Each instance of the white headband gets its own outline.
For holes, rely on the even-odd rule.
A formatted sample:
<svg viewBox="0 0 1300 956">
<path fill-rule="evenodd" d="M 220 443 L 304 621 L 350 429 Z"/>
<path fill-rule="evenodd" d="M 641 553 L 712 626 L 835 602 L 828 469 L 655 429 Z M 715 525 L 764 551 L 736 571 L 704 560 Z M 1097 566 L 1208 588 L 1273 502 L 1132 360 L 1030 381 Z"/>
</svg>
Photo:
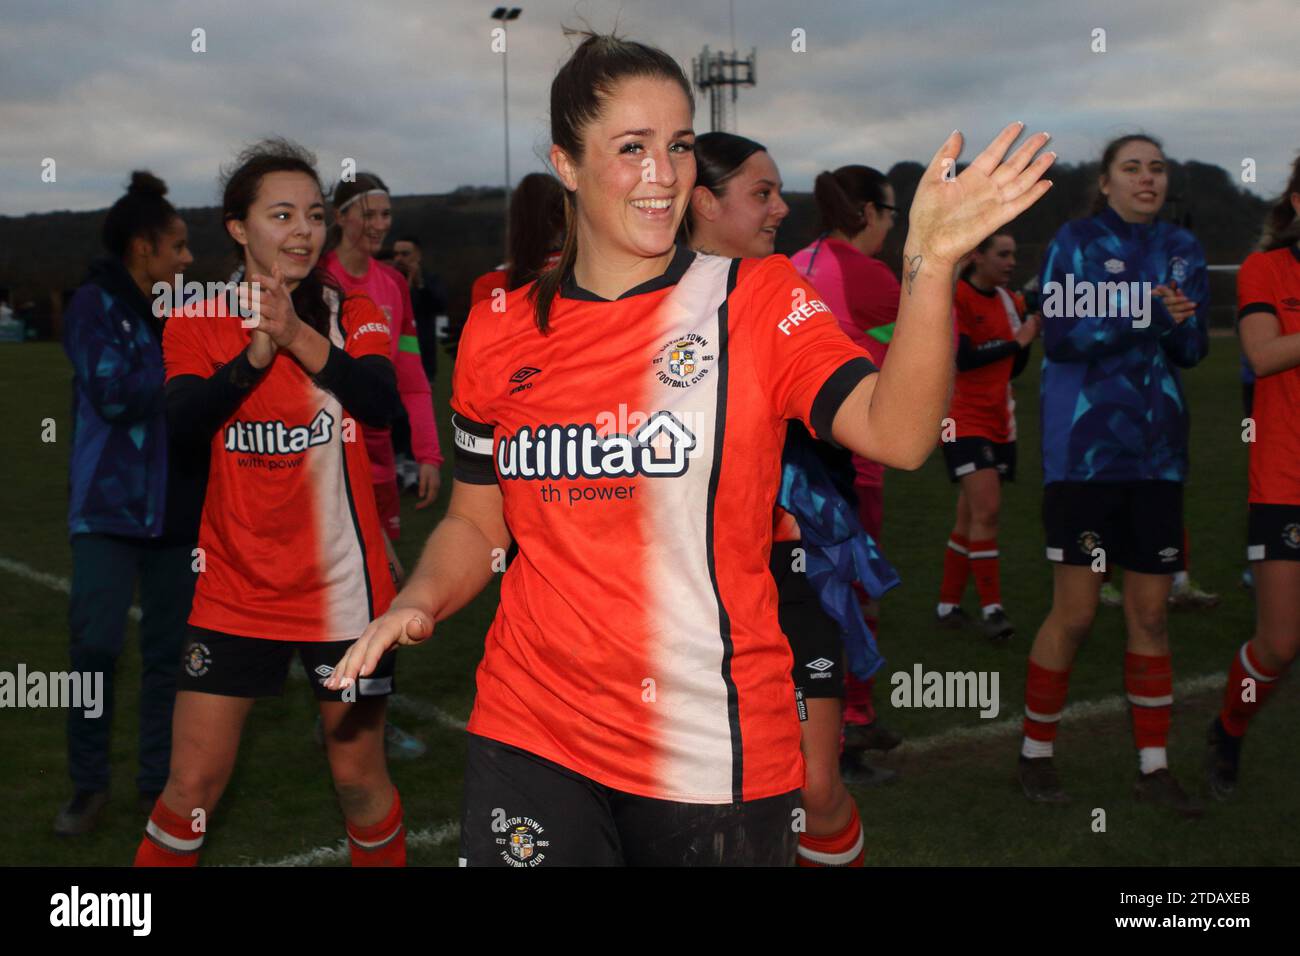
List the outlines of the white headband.
<svg viewBox="0 0 1300 956">
<path fill-rule="evenodd" d="M 388 190 L 380 188 L 376 188 L 365 192 L 359 193 L 353 196 L 340 205 L 336 207 L 336 214 L 341 213 L 349 206 L 364 196 L 367 196 L 379 194 L 388 195 Z"/>
</svg>

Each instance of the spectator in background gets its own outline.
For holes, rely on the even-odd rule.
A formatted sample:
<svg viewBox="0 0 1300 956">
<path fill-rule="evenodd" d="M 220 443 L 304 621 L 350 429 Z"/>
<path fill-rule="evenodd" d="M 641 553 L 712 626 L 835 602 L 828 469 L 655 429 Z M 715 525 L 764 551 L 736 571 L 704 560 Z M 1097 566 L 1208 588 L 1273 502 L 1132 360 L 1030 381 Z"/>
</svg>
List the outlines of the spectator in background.
<svg viewBox="0 0 1300 956">
<path fill-rule="evenodd" d="M 89 277 L 71 299 L 64 316 L 64 348 L 74 368 L 74 417 L 69 514 L 73 567 L 69 614 L 72 670 L 104 674 L 104 711 L 95 719 L 74 708 L 68 716 L 68 761 L 75 794 L 55 819 L 56 834 L 70 836 L 91 832 L 108 800 L 114 669 L 124 642 L 125 620 L 140 579 L 141 636 L 140 768 L 137 777 L 141 812 L 147 814 L 168 779 L 177 669 L 195 585 L 194 554 L 207 470 L 205 457 L 186 461 L 168 446 L 164 401 L 163 324 L 150 305 L 154 283 L 168 282 L 192 263 L 186 225 L 165 197 L 166 185 L 147 172 L 134 172 L 129 189 L 108 211 L 101 236 L 110 255 L 92 264 Z"/>
<path fill-rule="evenodd" d="M 471 307 L 484 299 L 492 298 L 500 290 L 504 293 L 531 282 L 557 262 L 565 237 L 564 188 L 555 177 L 544 173 L 532 173 L 523 177 L 511 196 L 508 261 L 493 270 L 478 277 L 473 284 L 471 294 Z"/>
<path fill-rule="evenodd" d="M 393 266 L 408 280 L 415 319 L 422 363 L 431 387 L 435 381 L 437 368 L 438 325 L 447 323 L 447 297 L 445 288 L 439 276 L 425 273 L 422 266 L 422 252 L 419 240 L 409 235 L 398 239 L 393 246 Z"/>
</svg>

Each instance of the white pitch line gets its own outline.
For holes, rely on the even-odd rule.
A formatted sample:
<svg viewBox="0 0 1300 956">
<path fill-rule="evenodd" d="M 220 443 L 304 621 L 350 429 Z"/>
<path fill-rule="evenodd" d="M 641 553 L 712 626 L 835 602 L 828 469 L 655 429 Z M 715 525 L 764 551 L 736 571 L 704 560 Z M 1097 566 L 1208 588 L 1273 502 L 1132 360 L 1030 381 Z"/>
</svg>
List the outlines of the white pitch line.
<svg viewBox="0 0 1300 956">
<path fill-rule="evenodd" d="M 401 694 L 392 694 L 389 699 L 391 706 L 395 709 L 423 719 L 431 719 L 448 728 L 463 731 L 467 729 L 467 722 L 460 719 L 429 702 Z"/>
<path fill-rule="evenodd" d="M 21 562 L 0 556 L 0 570 L 4 570 L 33 582 L 66 594 L 71 594 L 71 584 L 69 579 L 39 571 Z M 128 615 L 130 619 L 137 622 L 141 620 L 141 609 L 137 606 L 131 606 Z"/>
<path fill-rule="evenodd" d="M 350 859 L 350 851 L 345 838 L 335 846 L 321 847 L 269 861 L 258 861 L 242 864 L 231 864 L 237 866 L 268 867 L 295 867 L 346 864 Z M 459 835 L 460 825 L 458 821 L 448 820 L 437 826 L 406 833 L 406 848 L 433 848 L 449 841 Z"/>
<path fill-rule="evenodd" d="M 902 755 L 923 754 L 955 745 L 986 740 L 1019 732 L 1022 727 L 1022 716 L 1017 716 L 990 723 L 954 728 L 914 740 L 905 740 L 895 751 Z M 333 847 L 320 847 L 274 861 L 244 864 L 254 866 L 310 866 L 344 862 L 350 857 L 345 840 Z M 463 731 L 468 726 L 465 722 L 429 702 L 395 693 L 389 699 L 394 708 L 424 719 L 431 719 L 449 728 Z M 1068 705 L 1063 712 L 1063 719 L 1084 720 L 1122 713 L 1129 704 L 1125 695 L 1114 695 L 1099 700 L 1078 702 Z M 66 579 L 35 570 L 24 564 L 0 556 L 0 570 L 6 570 L 53 589 L 69 593 L 70 585 Z M 438 826 L 408 834 L 407 846 L 432 847 L 445 842 L 459 831 L 459 822 L 448 821 Z M 1175 697 L 1197 694 L 1223 686 L 1227 674 L 1219 672 L 1186 679 L 1175 683 Z M 290 672 L 295 676 L 305 678 L 305 673 L 295 657 Z M 133 619 L 139 620 L 139 609 L 132 607 Z"/>
<path fill-rule="evenodd" d="M 1017 716 L 993 722 L 982 722 L 978 725 L 958 727 L 914 740 L 906 740 L 894 751 L 902 755 L 921 754 L 959 744 L 976 742 L 1020 733 L 1023 726 L 1022 713 Z M 1097 700 L 1074 703 L 1067 706 L 1062 715 L 1062 723 L 1120 714 L 1128 707 L 1126 695 L 1115 695 Z M 1175 698 L 1201 693 L 1223 686 L 1227 674 L 1220 672 L 1193 677 L 1175 683 Z"/>
</svg>

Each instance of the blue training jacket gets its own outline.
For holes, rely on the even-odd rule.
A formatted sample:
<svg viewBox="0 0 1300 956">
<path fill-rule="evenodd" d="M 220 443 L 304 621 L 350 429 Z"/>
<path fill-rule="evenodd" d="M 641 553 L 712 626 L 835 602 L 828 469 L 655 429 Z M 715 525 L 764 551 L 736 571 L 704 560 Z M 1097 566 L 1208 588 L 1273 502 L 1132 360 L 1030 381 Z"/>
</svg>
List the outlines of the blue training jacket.
<svg viewBox="0 0 1300 956">
<path fill-rule="evenodd" d="M 1185 481 L 1188 471 L 1188 411 L 1177 368 L 1192 368 L 1207 355 L 1208 277 L 1203 249 L 1190 231 L 1161 220 L 1148 225 L 1127 223 L 1108 207 L 1097 215 L 1064 224 L 1049 246 L 1040 275 L 1045 354 L 1041 380 L 1041 425 L 1044 483 L 1071 481 L 1115 482 L 1141 480 Z M 1143 304 L 1142 283 L 1149 283 L 1149 290 L 1172 281 L 1197 305 L 1195 314 L 1177 326 L 1154 291 L 1150 291 L 1146 317 L 1136 317 Z M 1083 301 L 1090 289 L 1093 302 Z"/>
<path fill-rule="evenodd" d="M 160 337 L 161 323 L 151 316 L 149 302 L 119 260 L 109 258 L 95 262 L 88 281 L 77 290 L 64 313 L 63 345 L 74 371 L 74 429 L 70 469 L 69 534 L 98 533 L 155 539 L 163 533 L 168 482 L 168 454 L 164 397 L 165 375 Z"/>
</svg>

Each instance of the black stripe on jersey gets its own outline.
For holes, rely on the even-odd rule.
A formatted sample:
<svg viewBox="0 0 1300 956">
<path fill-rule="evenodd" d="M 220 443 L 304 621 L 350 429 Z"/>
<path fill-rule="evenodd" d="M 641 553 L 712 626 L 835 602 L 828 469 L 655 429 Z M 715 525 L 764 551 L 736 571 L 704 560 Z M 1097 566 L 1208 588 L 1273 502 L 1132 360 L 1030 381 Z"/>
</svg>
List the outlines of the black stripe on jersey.
<svg viewBox="0 0 1300 956">
<path fill-rule="evenodd" d="M 486 440 L 490 447 L 493 437 L 493 427 L 464 417 L 458 413 L 453 412 L 452 419 L 455 440 L 454 479 L 471 484 L 485 485 L 498 483 L 491 452 L 485 453 L 473 450 L 471 446 Z"/>
<path fill-rule="evenodd" d="M 1266 313 L 1276 316 L 1277 312 L 1276 308 L 1272 303 L 1266 302 L 1254 302 L 1243 305 L 1238 311 L 1237 318 L 1237 322 L 1239 322 L 1248 315 L 1256 313 Z"/>
<path fill-rule="evenodd" d="M 729 616 L 722 600 L 717 576 L 715 542 L 716 507 L 717 491 L 721 472 L 727 411 L 728 367 L 728 310 L 730 296 L 735 287 L 741 259 L 733 259 L 728 272 L 726 296 L 718 310 L 717 395 L 713 458 L 709 483 L 706 522 L 706 551 L 710 580 L 718 610 L 720 636 L 723 647 L 721 674 L 727 690 L 728 712 L 732 749 L 732 779 L 733 801 L 741 802 L 743 794 L 743 744 L 739 717 L 738 692 L 731 670 L 734 647 Z"/>
<path fill-rule="evenodd" d="M 833 420 L 843 402 L 858 384 L 869 375 L 880 370 L 866 357 L 856 357 L 847 361 L 829 376 L 818 391 L 808 416 L 816 438 L 834 444 L 831 433 Z"/>
<path fill-rule="evenodd" d="M 340 457 L 349 512 L 360 552 L 363 566 L 363 576 L 366 586 L 367 608 L 367 615 L 372 621 L 375 617 L 373 591 L 365 544 L 358 515 L 356 509 L 354 496 L 349 474 L 346 449 L 340 440 Z"/>
</svg>

